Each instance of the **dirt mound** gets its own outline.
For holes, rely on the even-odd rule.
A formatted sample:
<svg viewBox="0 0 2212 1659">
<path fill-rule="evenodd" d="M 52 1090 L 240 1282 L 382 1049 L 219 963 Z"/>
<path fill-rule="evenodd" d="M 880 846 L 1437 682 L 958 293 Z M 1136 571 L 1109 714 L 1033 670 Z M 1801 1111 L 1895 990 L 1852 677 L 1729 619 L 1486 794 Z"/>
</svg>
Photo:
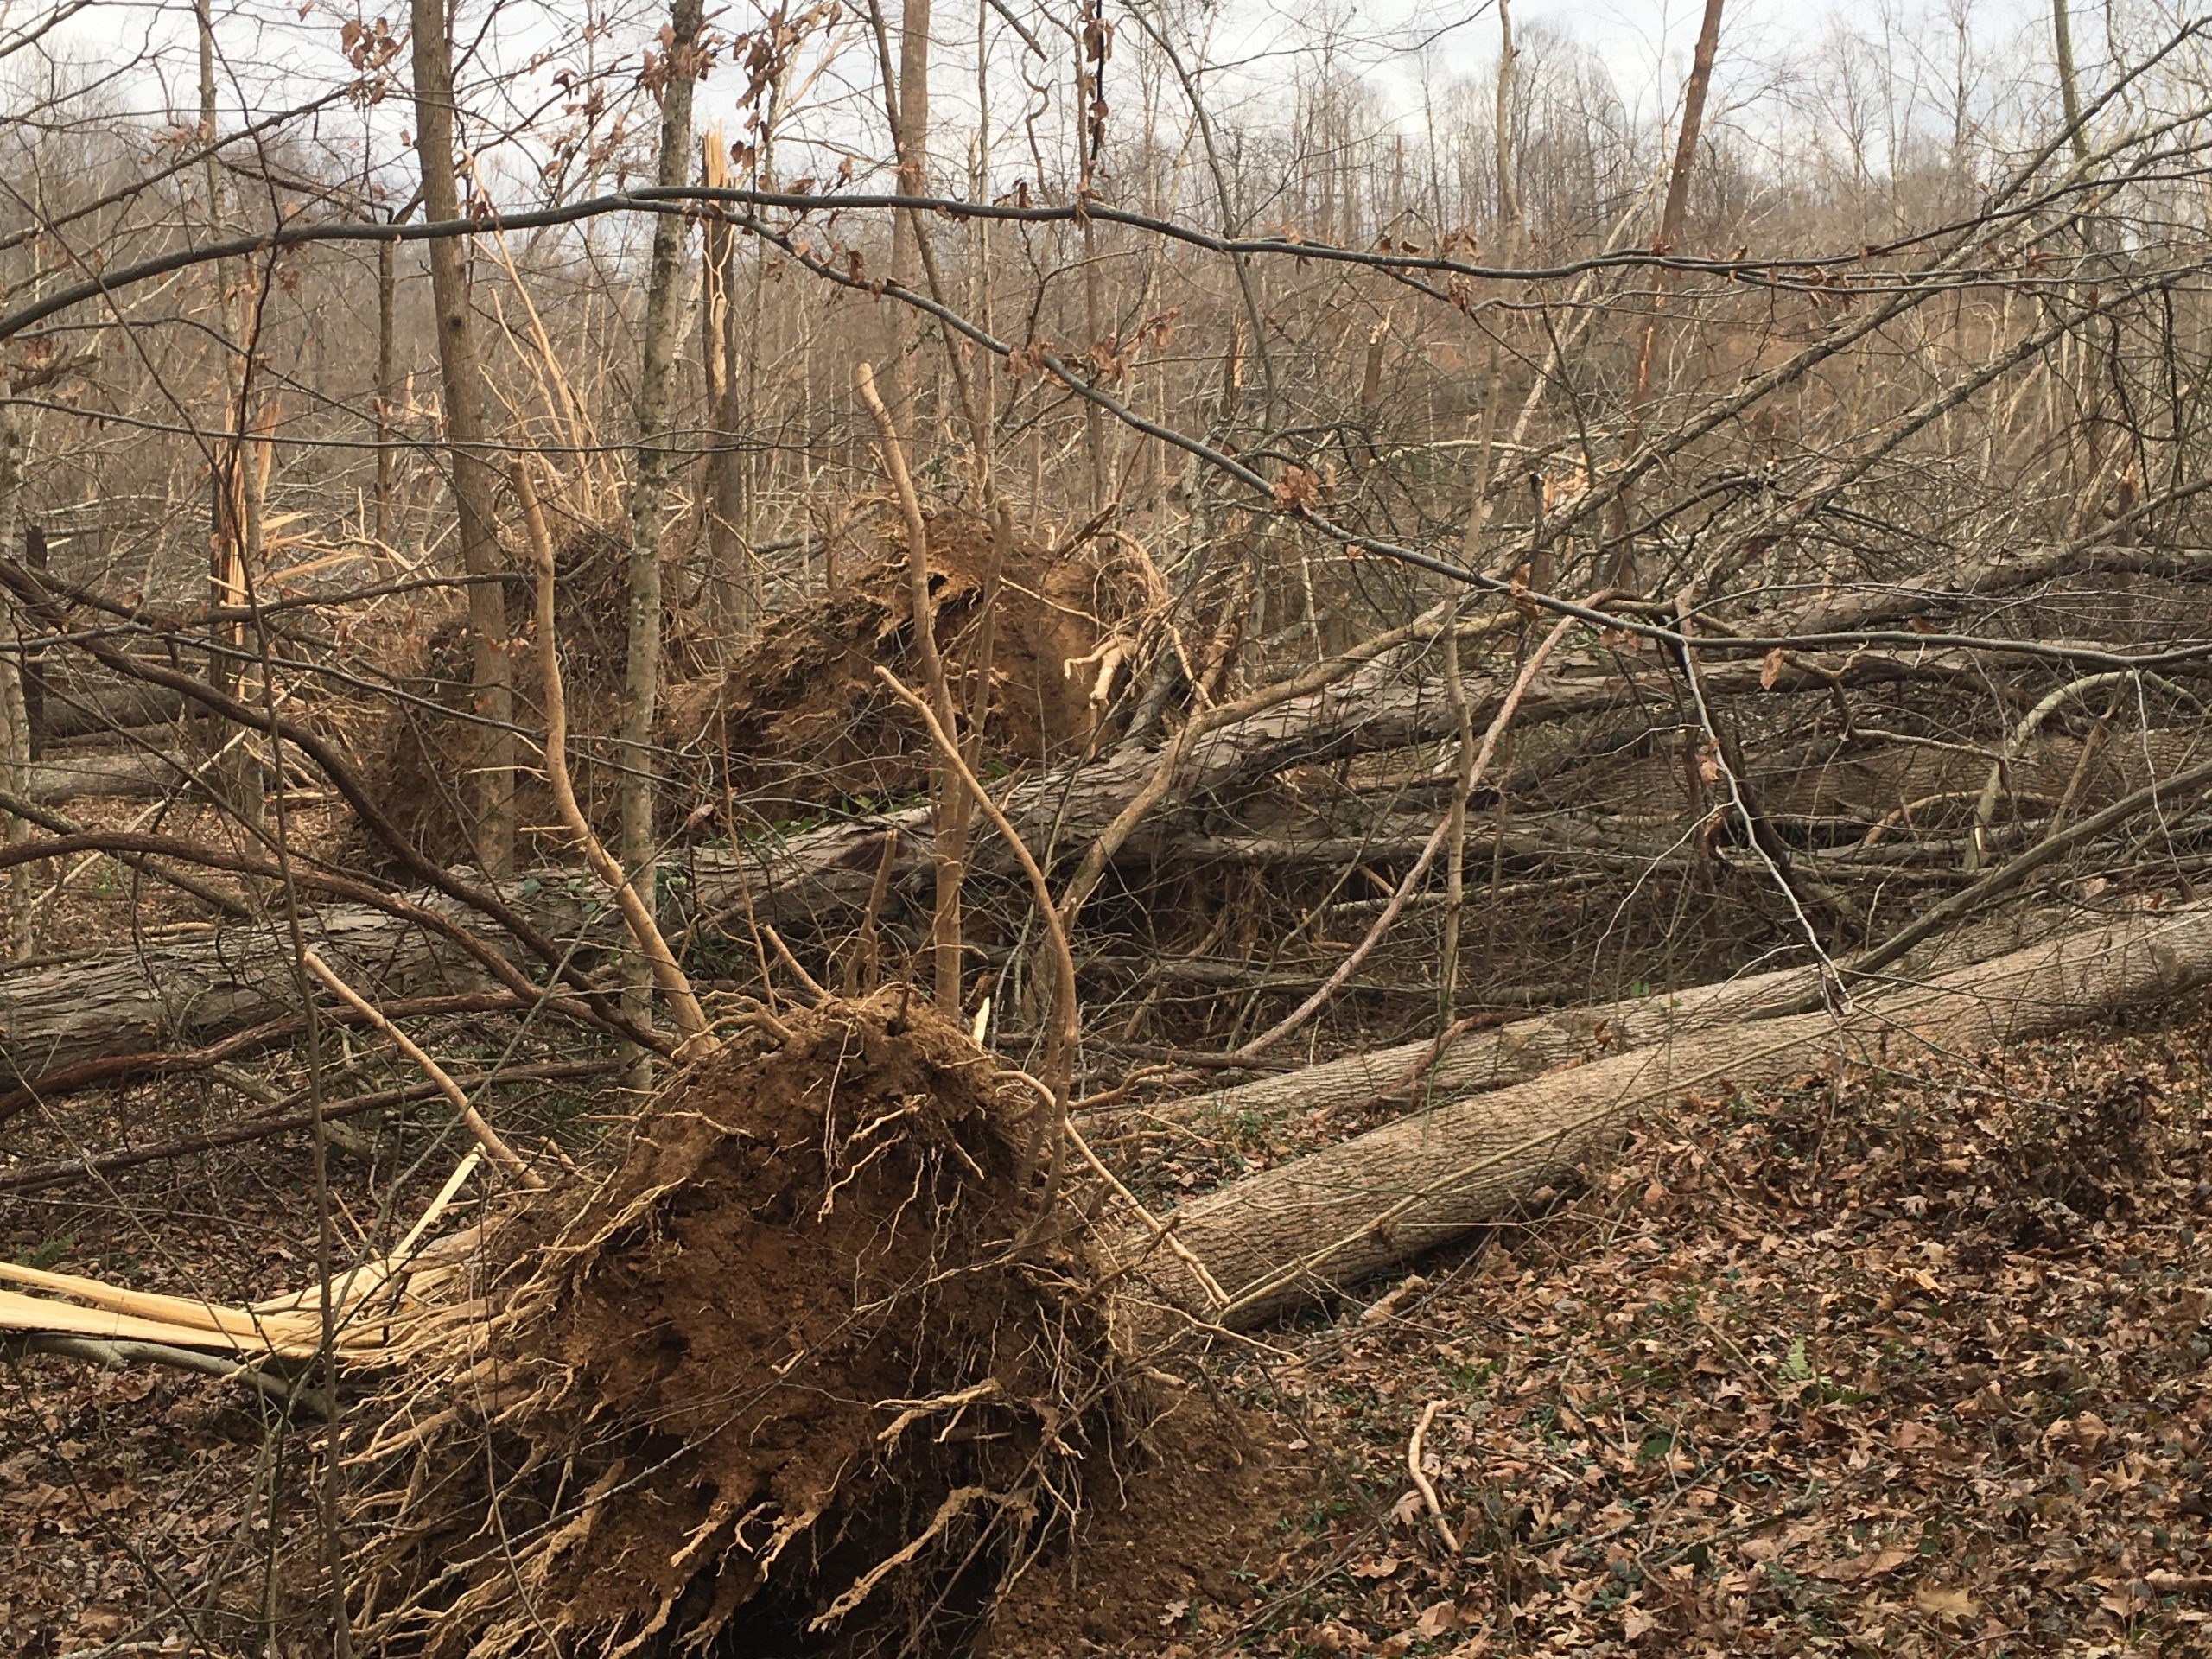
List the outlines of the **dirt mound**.
<svg viewBox="0 0 2212 1659">
<path fill-rule="evenodd" d="M 925 788 L 931 747 L 918 723 L 874 677 L 879 663 L 918 686 L 904 536 L 887 526 L 881 557 L 841 579 L 836 589 L 773 618 L 720 667 L 712 663 L 717 643 L 677 603 L 667 611 L 658 738 L 662 782 L 656 804 L 664 834 L 705 825 L 721 834 L 726 788 L 772 821 L 842 800 L 879 803 Z M 994 551 L 990 528 L 974 516 L 944 509 L 928 516 L 932 613 L 939 646 L 963 708 L 969 706 L 988 634 L 992 690 L 984 733 L 987 753 L 1002 766 L 1071 758 L 1092 735 L 1099 715 L 1091 693 L 1109 656 L 1117 667 L 1134 647 L 1140 619 L 1160 596 L 1160 577 L 1133 542 L 1104 537 L 1071 554 L 1054 555 L 1017 534 L 1001 566 L 996 601 L 986 606 Z M 465 785 L 474 761 L 470 648 L 464 619 L 455 615 L 430 631 L 391 671 L 410 700 L 370 745 L 370 785 L 395 822 L 436 862 L 477 863 L 474 810 Z M 571 537 L 557 552 L 556 602 L 571 734 L 570 766 L 579 801 L 603 839 L 614 842 L 620 769 L 610 740 L 618 722 L 626 650 L 626 546 L 614 537 L 590 530 Z M 573 854 L 540 777 L 527 765 L 518 773 L 516 803 L 524 861 L 556 861 Z M 513 718 L 525 731 L 543 729 L 543 709 L 534 650 L 517 650 Z M 518 582 L 517 616 L 529 608 Z"/>
<path fill-rule="evenodd" d="M 968 1641 L 1007 1574 L 1052 1541 L 1082 1508 L 1084 1482 L 1110 1476 L 1126 1409 L 1104 1316 L 1087 1264 L 1056 1249 L 1009 1249 L 1020 1193 L 1013 1114 L 986 1059 L 950 1027 L 889 994 L 798 1017 L 790 1042 L 729 1050 L 679 1076 L 646 1117 L 623 1166 L 564 1224 L 547 1202 L 505 1229 L 484 1277 L 489 1318 L 469 1325 L 460 1379 L 399 1403 L 366 1455 L 380 1492 L 354 1518 L 378 1532 L 355 1571 L 361 1630 L 377 1652 L 488 1658 L 527 1653 L 946 1654 Z"/>
<path fill-rule="evenodd" d="M 844 580 L 832 594 L 773 619 L 721 674 L 673 689 L 664 703 L 663 745 L 696 760 L 694 800 L 718 805 L 724 779 L 737 795 L 787 796 L 816 805 L 838 797 L 880 801 L 923 789 L 931 758 L 920 725 L 874 677 L 879 664 L 918 686 L 906 550 L 902 537 L 887 537 L 887 556 Z M 984 738 L 990 754 L 1007 764 L 1070 757 L 1090 738 L 1099 712 L 1090 698 L 1105 652 L 1129 643 L 1135 619 L 1151 601 L 1158 580 L 1141 554 L 1106 543 L 1057 557 L 1019 536 L 1004 556 L 996 603 L 985 606 L 994 548 L 990 527 L 970 515 L 943 510 L 927 518 L 931 602 L 937 638 L 958 701 L 970 707 L 988 620 L 992 692 Z"/>
</svg>

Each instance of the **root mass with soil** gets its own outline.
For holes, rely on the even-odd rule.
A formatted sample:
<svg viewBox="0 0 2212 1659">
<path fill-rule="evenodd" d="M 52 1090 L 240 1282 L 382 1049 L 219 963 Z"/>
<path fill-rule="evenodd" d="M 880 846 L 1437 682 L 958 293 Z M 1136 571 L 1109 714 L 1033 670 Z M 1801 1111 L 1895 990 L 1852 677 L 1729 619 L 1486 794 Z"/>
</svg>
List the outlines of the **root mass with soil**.
<svg viewBox="0 0 2212 1659">
<path fill-rule="evenodd" d="M 795 1016 L 790 1042 L 741 1041 L 677 1076 L 645 1114 L 620 1169 L 585 1201 L 541 1198 L 492 1234 L 480 1273 L 481 1307 L 446 1325 L 446 1352 L 421 1355 L 360 1457 L 371 1466 L 358 1509 L 357 1630 L 378 1651 L 484 1659 L 528 1653 L 767 1655 L 945 1653 L 964 1646 L 1012 1574 L 1065 1533 L 1124 1443 L 1129 1404 L 1091 1266 L 1061 1248 L 1014 1249 L 1023 1195 L 1016 1178 L 1019 1096 L 1001 1093 L 989 1059 L 920 1005 L 888 993 Z"/>
</svg>

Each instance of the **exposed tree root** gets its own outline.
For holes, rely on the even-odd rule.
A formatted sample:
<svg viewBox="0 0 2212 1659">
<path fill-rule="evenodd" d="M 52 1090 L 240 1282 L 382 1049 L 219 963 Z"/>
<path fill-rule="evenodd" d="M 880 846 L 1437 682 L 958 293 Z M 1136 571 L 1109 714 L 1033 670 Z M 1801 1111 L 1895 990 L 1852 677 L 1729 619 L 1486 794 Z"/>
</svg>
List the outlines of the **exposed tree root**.
<svg viewBox="0 0 2212 1659">
<path fill-rule="evenodd" d="M 1020 1214 L 1017 1117 L 1033 1108 L 952 1026 L 891 993 L 796 1014 L 789 1042 L 741 1041 L 674 1077 L 618 1171 L 583 1202 L 539 1199 L 491 1235 L 470 1301 L 419 1345 L 358 1458 L 356 1625 L 382 1652 L 485 1658 L 543 1653 L 944 1653 L 977 1624 L 1007 1579 L 1068 1528 L 1124 1440 L 1128 1403 L 1106 1313 L 1087 1262 L 1064 1250 L 1009 1248 Z"/>
</svg>

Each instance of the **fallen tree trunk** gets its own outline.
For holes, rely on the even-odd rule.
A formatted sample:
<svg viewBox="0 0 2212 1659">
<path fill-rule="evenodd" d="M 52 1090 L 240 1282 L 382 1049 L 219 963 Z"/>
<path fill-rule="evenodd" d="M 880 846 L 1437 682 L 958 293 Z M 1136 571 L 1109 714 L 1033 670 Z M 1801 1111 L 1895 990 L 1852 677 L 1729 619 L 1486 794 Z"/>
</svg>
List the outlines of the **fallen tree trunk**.
<svg viewBox="0 0 2212 1659">
<path fill-rule="evenodd" d="M 1178 825 L 1194 808 L 1238 798 L 1279 772 L 1451 738 L 1459 717 L 1439 683 L 1402 680 L 1397 665 L 1387 664 L 1206 734 L 1192 743 L 1179 772 L 1122 855 L 1138 858 L 1179 846 Z M 693 861 L 690 903 L 709 920 L 738 910 L 748 896 L 758 914 L 781 918 L 850 912 L 865 904 L 888 836 L 896 837 L 890 876 L 895 884 L 917 880 L 927 866 L 931 816 L 925 807 L 898 814 L 826 824 L 751 851 L 746 861 L 702 858 Z M 1145 791 L 1160 761 L 1156 751 L 1127 747 L 1097 761 L 1063 769 L 1014 787 L 1003 804 L 1007 817 L 1039 855 L 1059 859 L 1101 833 Z M 1778 666 L 1751 659 L 1707 667 L 1700 678 L 1708 696 L 1783 695 L 1852 685 L 1923 681 L 1983 685 L 1982 672 L 1966 652 L 1862 652 L 1831 661 L 1808 656 Z M 1655 656 L 1618 672 L 1600 671 L 1593 660 L 1566 664 L 1532 680 L 1515 715 L 1518 728 L 1599 713 L 1662 696 L 1669 671 Z M 1512 677 L 1483 674 L 1465 680 L 1471 715 L 1478 723 L 1494 715 Z M 1002 848 L 978 846 L 976 863 L 1002 877 L 1014 870 Z"/>
<path fill-rule="evenodd" d="M 36 761 L 27 770 L 26 791 L 30 799 L 40 804 L 56 804 L 72 800 L 99 798 L 160 799 L 177 791 L 184 784 L 189 769 L 172 756 L 159 752 L 88 752 L 55 756 Z"/>
<path fill-rule="evenodd" d="M 48 670 L 41 677 L 42 702 L 33 723 L 34 740 L 41 746 L 123 729 L 156 728 L 176 721 L 184 711 L 186 701 L 176 692 L 137 681 L 81 672 L 61 674 Z"/>
<path fill-rule="evenodd" d="M 33 1092 L 161 1070 L 164 1052 L 282 1019 L 300 1005 L 299 978 L 286 926 L 273 918 L 147 941 L 137 948 L 0 975 L 0 1082 Z M 378 998 L 399 999 L 480 991 L 493 982 L 481 964 L 419 923 L 363 905 L 342 904 L 301 910 L 306 942 Z M 574 937 L 588 931 L 585 904 L 556 889 L 541 893 L 532 906 L 533 920 Z M 481 918 L 435 895 L 416 894 L 413 903 L 481 932 Z"/>
<path fill-rule="evenodd" d="M 207 936 L 143 946 L 71 967 L 0 972 L 0 1071 L 24 1083 L 105 1057 L 134 1055 L 168 1046 L 199 1044 L 272 1016 L 272 999 L 293 996 L 294 963 L 282 931 L 250 925 Z M 759 836 L 735 855 L 700 851 L 667 861 L 664 892 L 679 925 L 709 933 L 734 925 L 747 913 L 793 934 L 844 926 L 867 906 L 890 842 L 888 879 L 893 893 L 918 890 L 931 868 L 931 814 L 919 806 L 900 813 L 830 822 L 779 840 Z M 1147 829 L 1122 849 L 1131 860 L 1173 852 L 1190 812 L 1218 798 L 1231 798 L 1283 769 L 1446 738 L 1457 728 L 1450 702 L 1433 682 L 1405 682 L 1396 666 L 1381 663 L 1340 683 L 1287 702 L 1198 738 Z M 1049 861 L 1085 846 L 1146 789 L 1160 763 L 1156 752 L 1132 748 L 1030 780 L 1011 791 L 1004 810 L 1027 841 Z M 1847 683 L 1974 678 L 1979 672 L 1964 654 L 1860 654 L 1832 665 L 1808 660 L 1774 670 L 1756 660 L 1713 665 L 1704 676 L 1707 695 L 1779 695 Z M 1539 676 L 1529 687 L 1516 719 L 1523 725 L 1602 711 L 1649 696 L 1668 671 L 1655 658 L 1624 674 L 1596 673 L 1587 664 Z M 321 923 L 355 943 L 342 953 L 360 964 L 391 959 L 404 986 L 448 966 L 474 972 L 442 945 L 394 918 L 327 912 Z M 543 871 L 512 901 L 547 937 L 561 930 L 543 912 L 581 927 L 583 907 L 562 897 L 574 873 Z M 1494 709 L 1506 686 L 1493 676 L 1468 678 L 1470 704 Z M 1013 868 L 1001 847 L 979 845 L 972 868 L 1001 880 Z M 416 906 L 448 906 L 449 900 L 420 891 L 404 896 Z"/>
<path fill-rule="evenodd" d="M 1940 570 L 1847 589 L 1804 607 L 1752 617 L 1745 632 L 1814 635 L 1878 628 L 1976 601 L 2002 597 L 2062 576 L 2076 578 L 2097 573 L 2156 575 L 2194 582 L 2212 573 L 2212 551 L 2204 549 L 2102 543 L 2056 544 L 2017 552 L 2008 551 L 1961 566 L 1953 561 Z"/>
<path fill-rule="evenodd" d="M 1759 1087 L 1807 1071 L 1904 1065 L 1924 1052 L 1969 1051 L 2046 1033 L 2117 1007 L 2179 994 L 2212 980 L 2212 906 L 2198 906 L 2163 916 L 2139 916 L 2057 938 L 1859 1001 L 1847 1010 L 1739 1020 L 1453 1102 L 1226 1186 L 1173 1212 L 1176 1235 L 1230 1294 L 1223 1307 L 1169 1258 L 1155 1257 L 1150 1269 L 1163 1294 L 1191 1312 L 1233 1326 L 1248 1326 L 1509 1215 L 1545 1185 L 1567 1180 L 1619 1139 L 1632 1121 L 1695 1090 Z M 1149 1247 L 1149 1234 L 1137 1234 L 1130 1247 Z"/>
<path fill-rule="evenodd" d="M 1147 1114 L 1186 1119 L 1273 1121 L 1300 1114 L 1322 1115 L 1392 1100 L 1439 1103 L 1525 1082 L 1566 1067 L 1654 1045 L 1685 1043 L 1714 1029 L 1804 1007 L 1821 996 L 1821 969 L 1810 963 L 1656 995 L 1553 1010 L 1487 1028 L 1376 1049 L 1147 1107 Z M 2008 952 L 2060 931 L 2061 919 L 2050 911 L 2033 911 L 1963 926 L 1933 941 L 1899 970 L 1923 975 Z"/>
</svg>

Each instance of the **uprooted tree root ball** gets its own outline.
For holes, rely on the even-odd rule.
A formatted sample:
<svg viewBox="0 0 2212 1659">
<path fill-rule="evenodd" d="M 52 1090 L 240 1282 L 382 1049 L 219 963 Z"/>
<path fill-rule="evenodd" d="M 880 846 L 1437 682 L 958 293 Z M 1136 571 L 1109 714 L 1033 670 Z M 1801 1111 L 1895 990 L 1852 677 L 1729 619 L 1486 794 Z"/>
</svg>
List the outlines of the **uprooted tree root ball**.
<svg viewBox="0 0 2212 1659">
<path fill-rule="evenodd" d="M 1130 1407 L 1093 1268 L 1064 1247 L 1014 1249 L 1021 1216 L 1018 1111 L 988 1059 L 945 1022 L 888 993 L 795 1017 L 789 1042 L 745 1039 L 678 1076 L 645 1114 L 620 1167 L 582 1204 L 540 1199 L 493 1234 L 478 1278 L 480 1315 L 448 1320 L 445 1351 L 421 1357 L 359 1455 L 353 1587 L 357 1630 L 376 1651 L 487 1659 L 520 1654 L 941 1654 L 960 1649 L 1014 1571 L 1064 1535 L 1124 1445 Z"/>
</svg>

